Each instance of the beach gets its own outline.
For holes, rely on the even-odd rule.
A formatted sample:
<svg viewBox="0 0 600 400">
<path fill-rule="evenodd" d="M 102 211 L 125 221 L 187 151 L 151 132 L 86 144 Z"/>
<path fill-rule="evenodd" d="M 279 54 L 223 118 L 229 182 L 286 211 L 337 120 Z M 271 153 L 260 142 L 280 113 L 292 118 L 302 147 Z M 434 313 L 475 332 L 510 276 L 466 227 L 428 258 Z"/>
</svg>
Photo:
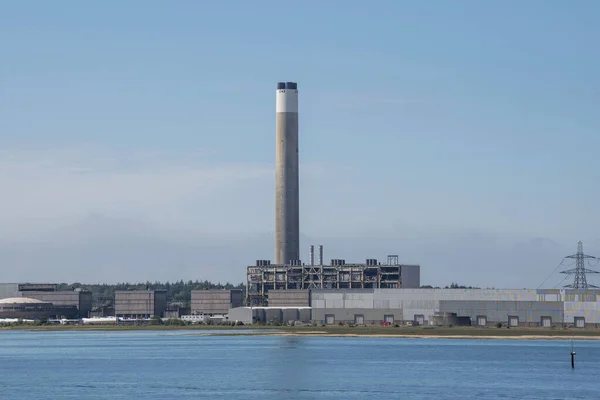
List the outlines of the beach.
<svg viewBox="0 0 600 400">
<path fill-rule="evenodd" d="M 395 338 L 480 339 L 523 340 L 600 340 L 600 329 L 594 328 L 583 329 L 571 328 L 531 328 L 521 327 L 517 328 L 475 327 L 397 327 L 363 326 L 356 327 L 344 326 L 281 326 L 259 325 L 230 326 L 222 325 L 192 325 L 180 326 L 158 325 L 46 325 L 42 326 L 24 325 L 0 327 L 0 331 L 26 331 L 30 332 L 59 331 L 187 331 L 189 335 L 206 336 L 264 336 L 309 337 Z"/>
</svg>

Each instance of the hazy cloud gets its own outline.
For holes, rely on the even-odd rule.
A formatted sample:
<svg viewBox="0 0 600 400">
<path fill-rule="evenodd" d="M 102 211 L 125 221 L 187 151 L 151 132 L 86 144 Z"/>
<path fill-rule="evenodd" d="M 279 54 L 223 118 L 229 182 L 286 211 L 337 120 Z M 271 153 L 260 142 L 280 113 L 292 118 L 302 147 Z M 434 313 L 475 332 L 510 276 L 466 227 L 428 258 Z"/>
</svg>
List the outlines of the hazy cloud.
<svg viewBox="0 0 600 400">
<path fill-rule="evenodd" d="M 199 279 L 239 282 L 245 279 L 245 266 L 256 259 L 273 258 L 274 174 L 272 165 L 226 163 L 215 165 L 202 161 L 203 150 L 181 155 L 161 153 L 102 152 L 88 149 L 62 150 L 7 150 L 0 154 L 0 186 L 2 190 L 0 213 L 0 263 L 5 281 L 73 281 L 96 282 Z M 387 254 L 398 254 L 403 263 L 421 263 L 423 284 L 445 285 L 453 281 L 480 286 L 513 287 L 537 287 L 566 255 L 575 252 L 576 241 L 520 236 L 466 226 L 437 224 L 438 214 L 426 205 L 419 210 L 420 197 L 407 198 L 383 191 L 385 184 L 368 179 L 356 167 L 324 164 L 302 165 L 302 254 L 308 258 L 308 244 L 324 244 L 326 259 L 343 258 L 349 261 L 361 261 L 368 257 L 384 260 Z M 585 250 L 592 255 L 600 246 L 600 240 L 589 242 Z M 564 277 L 556 274 L 547 283 L 551 287 Z"/>
</svg>

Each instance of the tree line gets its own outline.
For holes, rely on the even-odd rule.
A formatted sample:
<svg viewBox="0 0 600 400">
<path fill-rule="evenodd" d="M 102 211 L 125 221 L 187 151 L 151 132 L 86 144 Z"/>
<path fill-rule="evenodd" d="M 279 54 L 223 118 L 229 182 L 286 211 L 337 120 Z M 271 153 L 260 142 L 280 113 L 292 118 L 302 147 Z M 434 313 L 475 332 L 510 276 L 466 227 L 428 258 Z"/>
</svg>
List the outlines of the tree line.
<svg viewBox="0 0 600 400">
<path fill-rule="evenodd" d="M 447 285 L 442 288 L 446 289 L 481 289 L 478 287 L 461 285 L 453 282 L 449 286 Z M 441 289 L 441 287 L 437 286 L 426 285 L 422 285 L 421 288 L 436 289 Z"/>
<path fill-rule="evenodd" d="M 114 284 L 85 284 L 77 282 L 73 283 L 60 283 L 56 289 L 60 291 L 69 291 L 79 289 L 91 291 L 93 307 L 110 306 L 114 305 L 114 299 L 115 291 L 122 290 L 166 290 L 167 294 L 167 299 L 170 304 L 174 303 L 187 308 L 191 302 L 191 290 L 231 289 L 240 289 L 245 290 L 245 285 L 242 283 L 235 285 L 228 283 L 223 284 L 206 281 L 193 280 L 186 281 L 181 280 L 177 282 L 120 283 Z"/>
</svg>

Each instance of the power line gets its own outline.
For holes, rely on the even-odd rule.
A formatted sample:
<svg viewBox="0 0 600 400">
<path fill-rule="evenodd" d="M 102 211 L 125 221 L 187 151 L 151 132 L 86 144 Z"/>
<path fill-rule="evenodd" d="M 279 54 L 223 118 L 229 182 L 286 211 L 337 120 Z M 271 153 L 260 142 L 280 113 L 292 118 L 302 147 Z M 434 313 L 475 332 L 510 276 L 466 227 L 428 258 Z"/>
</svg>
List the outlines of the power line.
<svg viewBox="0 0 600 400">
<path fill-rule="evenodd" d="M 562 266 L 564 261 L 565 261 L 565 259 L 564 257 L 561 261 L 554 269 L 546 278 L 538 287 L 537 289 L 540 289 L 552 275 L 553 274 L 555 273 L 558 268 Z M 573 265 L 573 264 L 574 263 L 570 264 Z"/>
<path fill-rule="evenodd" d="M 556 284 L 555 284 L 553 288 L 557 288 L 559 286 L 565 281 L 568 279 L 568 275 L 566 276 L 560 281 Z"/>
</svg>

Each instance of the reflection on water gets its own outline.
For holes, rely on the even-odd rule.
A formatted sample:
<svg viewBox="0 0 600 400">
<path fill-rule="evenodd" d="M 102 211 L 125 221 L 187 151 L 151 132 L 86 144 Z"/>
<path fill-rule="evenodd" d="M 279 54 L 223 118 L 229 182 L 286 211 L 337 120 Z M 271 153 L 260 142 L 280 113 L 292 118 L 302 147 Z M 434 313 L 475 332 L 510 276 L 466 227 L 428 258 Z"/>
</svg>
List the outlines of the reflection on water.
<svg viewBox="0 0 600 400">
<path fill-rule="evenodd" d="M 281 340 L 281 345 L 280 347 L 284 349 L 296 349 L 298 344 L 301 343 L 302 338 L 293 336 L 283 336 L 278 338 L 282 339 Z"/>
<path fill-rule="evenodd" d="M 378 397 L 424 399 L 564 399 L 595 399 L 600 388 L 595 372 L 600 358 L 600 342 L 576 342 L 577 364 L 575 371 L 570 368 L 570 341 L 520 341 L 300 337 L 282 336 L 197 336 L 190 332 L 144 332 L 0 332 L 0 398 L 21 399 L 199 399 L 227 399 L 236 398 L 270 400 L 279 399 L 369 399 Z"/>
</svg>

